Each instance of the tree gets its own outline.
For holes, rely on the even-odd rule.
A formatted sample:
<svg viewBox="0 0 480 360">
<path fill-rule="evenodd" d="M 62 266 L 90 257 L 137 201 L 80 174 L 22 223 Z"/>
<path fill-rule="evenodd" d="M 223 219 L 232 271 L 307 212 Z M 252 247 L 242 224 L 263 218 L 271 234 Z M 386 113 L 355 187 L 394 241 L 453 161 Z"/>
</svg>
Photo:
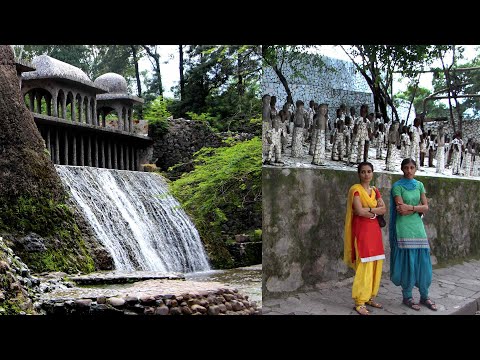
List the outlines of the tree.
<svg viewBox="0 0 480 360">
<path fill-rule="evenodd" d="M 348 48 L 341 46 L 344 51 L 365 79 L 373 94 L 375 106 L 375 111 L 379 111 L 388 119 L 387 106 L 391 106 L 395 119 L 399 121 L 398 114 L 389 90 L 393 81 L 393 73 L 400 72 L 403 76 L 411 78 L 415 76 L 419 70 L 422 70 L 423 66 L 431 62 L 435 57 L 434 52 L 438 50 L 435 46 L 427 45 L 352 45 Z"/>
<path fill-rule="evenodd" d="M 255 84 L 259 84 L 259 74 L 261 67 L 260 60 L 251 46 L 241 45 L 223 46 L 189 45 L 187 52 L 188 58 L 183 62 L 185 71 L 184 76 L 184 87 L 181 100 L 169 109 L 176 117 L 183 116 L 188 113 L 205 114 L 206 117 L 220 119 L 215 127 L 220 130 L 229 126 L 222 120 L 226 118 L 233 119 L 244 119 L 250 116 L 252 112 L 250 110 L 258 106 L 252 104 L 259 99 L 252 100 L 252 95 L 257 98 L 259 93 L 255 89 Z M 232 86 L 235 90 L 232 97 Z M 181 79 L 180 84 L 180 92 L 182 83 Z"/>
<path fill-rule="evenodd" d="M 287 64 L 292 72 L 293 77 L 304 78 L 305 69 L 307 65 L 311 64 L 319 69 L 326 66 L 321 56 L 317 54 L 308 53 L 308 50 L 314 50 L 318 47 L 311 45 L 262 45 L 260 49 L 257 46 L 256 50 L 257 54 L 262 58 L 264 67 L 267 66 L 272 68 L 284 87 L 288 97 L 293 100 L 292 94 L 287 80 L 284 73 L 287 66 Z"/>
<path fill-rule="evenodd" d="M 179 61 L 180 81 L 180 85 L 179 83 L 180 89 L 180 99 L 181 101 L 184 100 L 184 96 L 185 90 L 184 91 L 185 85 L 184 72 L 184 68 L 183 49 L 183 45 L 179 45 Z"/>
<path fill-rule="evenodd" d="M 157 96 L 162 96 L 163 98 L 163 91 L 162 78 L 160 68 L 160 55 L 157 50 L 157 45 L 142 45 L 142 46 L 145 50 L 147 52 L 148 56 L 153 68 L 153 70 L 156 76 L 156 81 L 152 81 L 152 87 L 155 86 L 157 91 L 155 92 Z"/>
</svg>

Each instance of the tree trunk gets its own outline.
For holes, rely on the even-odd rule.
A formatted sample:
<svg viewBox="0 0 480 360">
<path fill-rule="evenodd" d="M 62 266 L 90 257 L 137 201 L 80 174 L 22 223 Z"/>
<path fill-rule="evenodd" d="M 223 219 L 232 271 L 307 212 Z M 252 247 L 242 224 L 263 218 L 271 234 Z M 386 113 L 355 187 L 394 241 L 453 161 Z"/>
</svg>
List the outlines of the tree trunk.
<svg viewBox="0 0 480 360">
<path fill-rule="evenodd" d="M 137 91 L 138 97 L 142 97 L 141 83 L 139 70 L 137 54 L 137 50 L 135 46 L 131 44 L 130 48 L 131 46 L 132 55 L 135 67 L 135 71 L 137 86 Z M 143 117 L 143 111 L 141 107 L 139 107 L 139 116 L 141 120 Z"/>
<path fill-rule="evenodd" d="M 238 94 L 241 98 L 243 96 L 245 91 L 243 81 L 242 69 L 241 64 L 241 58 L 240 60 L 241 55 L 239 53 L 237 63 L 237 80 L 238 78 L 237 87 Z"/>
<path fill-rule="evenodd" d="M 160 68 L 160 56 L 157 52 L 157 49 L 155 45 L 155 52 L 152 51 L 148 46 L 144 45 L 141 46 L 146 50 L 146 51 L 149 56 L 153 59 L 155 63 L 154 67 L 154 71 L 157 77 L 158 87 L 158 94 L 163 97 L 163 91 L 162 78 Z"/>
<path fill-rule="evenodd" d="M 285 77 L 279 68 L 276 65 L 272 67 L 277 75 L 285 90 L 287 94 L 287 98 L 291 98 L 293 102 L 294 101 L 291 91 L 288 85 L 288 83 Z"/>
<path fill-rule="evenodd" d="M 184 69 L 183 50 L 183 45 L 179 45 L 179 61 L 180 81 L 180 99 L 181 101 L 184 100 L 185 90 Z"/>
</svg>

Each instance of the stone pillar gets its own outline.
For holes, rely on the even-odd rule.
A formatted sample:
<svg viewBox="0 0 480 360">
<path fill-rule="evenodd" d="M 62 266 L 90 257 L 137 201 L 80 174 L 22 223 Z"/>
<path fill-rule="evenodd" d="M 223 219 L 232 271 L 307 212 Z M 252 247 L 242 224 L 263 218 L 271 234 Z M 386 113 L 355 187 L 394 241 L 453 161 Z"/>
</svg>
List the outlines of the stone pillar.
<svg viewBox="0 0 480 360">
<path fill-rule="evenodd" d="M 135 154 L 134 154 L 135 152 L 133 144 L 131 147 L 131 154 L 130 159 L 131 163 L 130 170 L 134 171 L 136 170 L 135 167 Z"/>
<path fill-rule="evenodd" d="M 105 128 L 106 126 L 106 121 L 105 117 L 106 118 L 105 112 L 102 108 L 102 112 L 101 114 L 102 120 L 101 124 L 102 124 L 101 126 Z"/>
<path fill-rule="evenodd" d="M 77 103 L 78 109 L 78 122 L 81 123 L 83 122 L 83 99 L 80 94 L 80 97 Z"/>
<path fill-rule="evenodd" d="M 55 117 L 58 117 L 58 90 L 57 90 L 53 93 L 52 97 L 53 113 L 52 115 Z"/>
<path fill-rule="evenodd" d="M 82 166 L 84 166 L 84 139 L 83 135 L 80 135 L 80 161 L 79 165 Z"/>
<path fill-rule="evenodd" d="M 106 168 L 105 161 L 105 142 L 102 137 L 101 141 L 100 150 L 101 166 L 102 168 Z"/>
<path fill-rule="evenodd" d="M 59 147 L 60 149 L 59 140 L 59 135 L 58 133 L 59 131 L 57 127 L 55 130 L 55 149 L 54 153 L 55 153 L 54 159 L 54 163 L 56 164 L 60 164 L 60 160 Z"/>
<path fill-rule="evenodd" d="M 67 130 L 64 130 L 64 161 L 65 165 L 69 165 L 68 160 L 68 134 Z"/>
<path fill-rule="evenodd" d="M 108 139 L 107 144 L 107 165 L 108 169 L 111 169 L 112 167 L 111 150 L 111 141 L 112 140 Z"/>
<path fill-rule="evenodd" d="M 125 157 L 125 168 L 126 170 L 130 170 L 129 153 L 130 146 L 128 145 L 126 145 L 125 154 L 126 152 Z"/>
<path fill-rule="evenodd" d="M 99 151 L 98 144 L 98 138 L 95 134 L 94 148 L 95 146 L 94 155 L 94 167 L 99 167 L 98 160 Z"/>
<path fill-rule="evenodd" d="M 97 126 L 98 126 L 97 112 L 96 110 L 97 104 L 96 99 L 95 97 L 91 99 L 93 105 L 92 106 L 92 112 L 93 110 L 92 118 L 93 122 L 92 123 Z"/>
<path fill-rule="evenodd" d="M 124 170 L 124 166 L 123 157 L 124 153 L 123 148 L 123 144 L 120 144 L 120 152 L 119 156 L 120 164 L 119 168 L 120 170 Z"/>
<path fill-rule="evenodd" d="M 86 123 L 88 124 L 92 124 L 91 117 L 91 109 L 90 98 L 88 97 L 85 98 L 86 104 Z"/>
<path fill-rule="evenodd" d="M 46 129 L 46 148 L 49 152 L 50 159 L 53 160 L 52 158 L 51 145 L 50 129 L 48 126 Z"/>
<path fill-rule="evenodd" d="M 113 168 L 118 170 L 117 153 L 117 144 L 114 139 L 113 144 Z"/>
<path fill-rule="evenodd" d="M 92 152 L 91 139 L 92 135 L 87 135 L 87 166 L 92 166 Z"/>
<path fill-rule="evenodd" d="M 67 99 L 67 95 L 66 97 L 65 93 L 62 99 L 62 105 L 61 103 L 62 112 L 62 116 L 60 116 L 64 119 L 66 119 L 67 103 L 66 105 Z"/>
<path fill-rule="evenodd" d="M 72 135 L 72 165 L 75 166 L 77 165 L 76 148 L 76 136 L 74 132 Z"/>
<path fill-rule="evenodd" d="M 133 122 L 132 109 L 129 109 L 128 112 L 129 129 L 129 132 L 133 133 Z"/>
<path fill-rule="evenodd" d="M 76 99 L 75 94 L 72 94 L 71 109 L 71 121 L 74 122 L 76 121 L 76 105 L 75 107 Z"/>
</svg>

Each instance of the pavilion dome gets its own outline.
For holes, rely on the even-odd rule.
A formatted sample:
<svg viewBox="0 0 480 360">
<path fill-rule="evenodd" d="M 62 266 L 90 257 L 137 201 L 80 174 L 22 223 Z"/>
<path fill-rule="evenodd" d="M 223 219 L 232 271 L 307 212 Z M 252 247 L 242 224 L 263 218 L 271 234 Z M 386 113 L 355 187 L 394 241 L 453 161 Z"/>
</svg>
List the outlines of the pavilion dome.
<svg viewBox="0 0 480 360">
<path fill-rule="evenodd" d="M 103 87 L 107 89 L 109 93 L 122 94 L 127 94 L 128 90 L 127 83 L 124 77 L 118 74 L 114 73 L 107 73 L 102 75 L 95 79 L 94 84 Z"/>
<path fill-rule="evenodd" d="M 79 68 L 46 55 L 41 55 L 34 58 L 31 62 L 35 69 L 35 71 L 29 72 L 22 74 L 22 77 L 27 79 L 30 78 L 46 78 L 50 77 L 55 78 L 63 78 L 71 80 L 75 80 L 84 83 L 91 83 L 90 78 Z"/>
</svg>

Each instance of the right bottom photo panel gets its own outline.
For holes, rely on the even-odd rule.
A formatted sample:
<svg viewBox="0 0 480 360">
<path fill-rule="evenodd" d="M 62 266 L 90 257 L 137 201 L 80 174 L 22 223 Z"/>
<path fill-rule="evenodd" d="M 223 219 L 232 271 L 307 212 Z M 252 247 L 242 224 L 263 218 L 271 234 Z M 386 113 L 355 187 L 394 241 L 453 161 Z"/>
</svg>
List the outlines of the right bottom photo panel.
<svg viewBox="0 0 480 360">
<path fill-rule="evenodd" d="M 366 316 L 373 315 L 480 315 L 480 45 L 262 45 L 263 70 L 261 82 L 262 106 L 262 315 L 336 315 Z"/>
</svg>

